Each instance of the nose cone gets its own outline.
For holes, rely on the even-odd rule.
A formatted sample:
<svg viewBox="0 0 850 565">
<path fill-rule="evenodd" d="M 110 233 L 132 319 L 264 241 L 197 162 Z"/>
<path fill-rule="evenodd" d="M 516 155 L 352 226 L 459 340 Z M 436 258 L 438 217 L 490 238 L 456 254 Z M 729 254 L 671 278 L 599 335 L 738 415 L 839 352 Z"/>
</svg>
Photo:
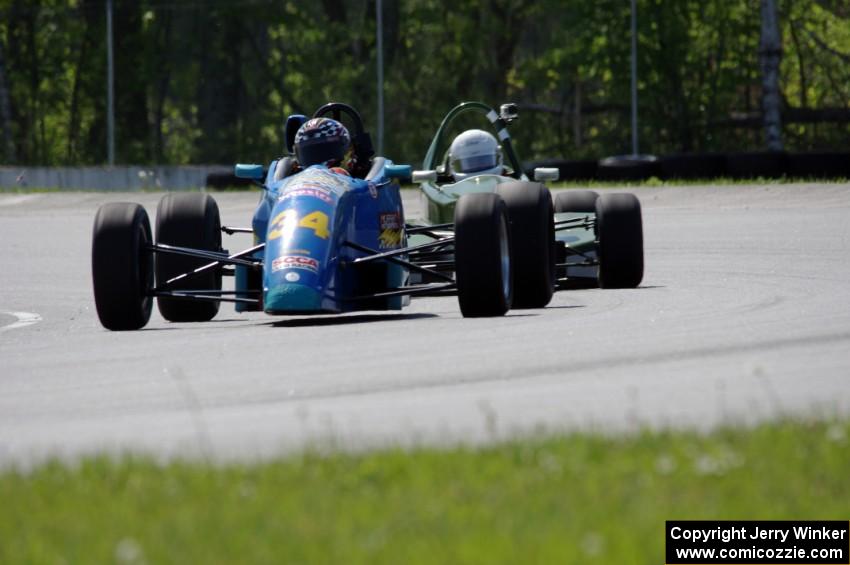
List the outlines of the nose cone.
<svg viewBox="0 0 850 565">
<path fill-rule="evenodd" d="M 312 287 L 297 283 L 283 283 L 275 286 L 266 293 L 264 301 L 264 309 L 266 313 L 273 314 L 302 313 L 321 311 L 322 295 Z"/>
</svg>

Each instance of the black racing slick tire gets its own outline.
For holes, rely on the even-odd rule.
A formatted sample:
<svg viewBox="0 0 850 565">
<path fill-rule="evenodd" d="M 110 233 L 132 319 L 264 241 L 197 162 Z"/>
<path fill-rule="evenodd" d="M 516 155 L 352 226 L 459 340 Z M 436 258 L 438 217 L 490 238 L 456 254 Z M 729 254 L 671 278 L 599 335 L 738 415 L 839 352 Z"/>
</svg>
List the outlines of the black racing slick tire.
<svg viewBox="0 0 850 565">
<path fill-rule="evenodd" d="M 509 226 L 506 205 L 498 195 L 491 193 L 474 193 L 462 196 L 455 207 L 455 270 L 459 304 L 463 317 L 502 316 L 510 309 L 513 295 L 513 275 Z"/>
<path fill-rule="evenodd" d="M 599 271 L 599 287 L 604 288 L 633 288 L 638 286 L 643 278 L 644 264 L 641 208 L 638 199 L 632 194 L 605 194 L 599 197 L 596 204 L 596 232 L 598 243 Z"/>
<path fill-rule="evenodd" d="M 96 309 L 101 324 L 107 329 L 117 331 L 140 329 L 146 325 L 150 318 L 153 300 L 151 294 L 154 278 L 153 255 L 146 247 L 152 243 L 151 229 L 148 216 L 142 205 L 127 203 L 108 203 L 99 208 L 94 220 L 92 250 L 92 268 L 93 286 Z"/>
<path fill-rule="evenodd" d="M 596 213 L 596 202 L 600 195 L 594 191 L 586 190 L 567 190 L 556 195 L 554 205 L 556 213 L 574 212 L 577 213 Z"/>
<path fill-rule="evenodd" d="M 629 181 L 644 180 L 660 174 L 660 168 L 658 158 L 652 155 L 621 155 L 609 157 L 602 159 L 598 162 L 598 173 L 597 177 L 601 180 L 622 181 Z"/>
<path fill-rule="evenodd" d="M 221 228 L 219 211 L 215 200 L 206 193 L 169 193 L 162 198 L 157 208 L 156 225 L 157 243 L 202 250 L 221 251 Z M 160 296 L 158 300 L 158 309 L 166 320 L 174 322 L 197 322 L 211 320 L 218 312 L 219 302 L 164 297 Z M 209 260 L 177 255 L 158 253 L 156 260 L 156 277 L 157 287 L 163 287 L 167 281 L 209 263 Z M 219 267 L 198 274 L 194 274 L 167 286 L 164 290 L 205 290 L 220 291 L 222 287 L 222 272 Z"/>
<path fill-rule="evenodd" d="M 554 291 L 555 273 L 555 239 L 552 198 L 548 189 L 542 183 L 515 181 L 498 184 L 496 192 L 504 200 L 507 207 L 511 231 L 511 254 L 514 266 L 515 282 L 513 308 L 543 308 L 550 302 Z"/>
</svg>

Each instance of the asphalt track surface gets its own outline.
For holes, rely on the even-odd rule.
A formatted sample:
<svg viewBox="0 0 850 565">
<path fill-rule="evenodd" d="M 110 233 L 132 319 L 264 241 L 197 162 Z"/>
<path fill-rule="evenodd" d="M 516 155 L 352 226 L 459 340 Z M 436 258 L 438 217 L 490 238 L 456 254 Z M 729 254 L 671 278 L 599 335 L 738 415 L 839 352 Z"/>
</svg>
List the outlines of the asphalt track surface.
<svg viewBox="0 0 850 565">
<path fill-rule="evenodd" d="M 787 415 L 825 417 L 850 413 L 850 184 L 636 188 L 643 205 L 646 260 L 645 280 L 638 290 L 563 290 L 546 309 L 515 311 L 500 319 L 462 319 L 455 297 L 418 299 L 402 312 L 373 312 L 341 316 L 272 318 L 260 313 L 238 315 L 226 304 L 212 323 L 167 324 L 156 310 L 145 331 L 112 333 L 99 326 L 93 303 L 90 273 L 91 228 L 97 206 L 109 200 L 141 201 L 153 216 L 160 194 L 41 194 L 0 196 L 0 464 L 25 465 L 49 456 L 134 452 L 220 459 L 265 457 L 308 445 L 358 449 L 372 446 L 480 442 L 520 434 L 590 428 L 616 432 L 647 426 L 710 427 L 722 424 L 746 424 Z M 216 194 L 225 225 L 248 225 L 257 193 Z M 406 197 L 407 216 L 417 215 L 418 199 L 412 190 Z M 245 235 L 225 243 L 232 251 L 249 243 Z"/>
</svg>

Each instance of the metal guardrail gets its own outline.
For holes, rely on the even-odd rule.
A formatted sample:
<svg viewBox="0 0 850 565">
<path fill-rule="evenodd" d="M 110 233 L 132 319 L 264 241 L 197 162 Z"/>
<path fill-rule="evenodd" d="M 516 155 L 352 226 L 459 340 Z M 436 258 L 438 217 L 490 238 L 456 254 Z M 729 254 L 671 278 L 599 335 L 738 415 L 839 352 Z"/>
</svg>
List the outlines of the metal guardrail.
<svg viewBox="0 0 850 565">
<path fill-rule="evenodd" d="M 202 165 L 198 166 L 151 166 L 79 167 L 20 167 L 4 166 L 0 167 L 0 189 L 30 188 L 42 189 L 116 191 L 171 190 L 196 190 L 206 186 L 208 178 L 212 175 L 232 175 L 232 167 L 221 165 Z"/>
</svg>

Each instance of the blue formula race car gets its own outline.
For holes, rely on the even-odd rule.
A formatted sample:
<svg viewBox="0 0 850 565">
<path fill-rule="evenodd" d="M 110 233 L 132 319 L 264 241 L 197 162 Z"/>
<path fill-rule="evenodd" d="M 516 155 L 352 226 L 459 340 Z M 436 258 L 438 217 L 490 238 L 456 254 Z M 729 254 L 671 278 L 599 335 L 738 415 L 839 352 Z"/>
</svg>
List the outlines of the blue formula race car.
<svg viewBox="0 0 850 565">
<path fill-rule="evenodd" d="M 162 317 L 171 322 L 199 322 L 214 319 L 221 302 L 234 302 L 237 311 L 262 311 L 274 315 L 330 314 L 364 310 L 398 310 L 408 304 L 411 296 L 456 293 L 464 316 L 502 315 L 510 308 L 513 285 L 508 222 L 504 203 L 492 194 L 472 194 L 458 202 L 455 235 L 414 247 L 408 247 L 408 234 L 431 229 L 406 226 L 398 180 L 411 178 L 411 169 L 374 154 L 369 134 L 364 131 L 360 114 L 348 104 L 332 103 L 320 107 L 310 119 L 300 115 L 289 116 L 285 136 L 289 156 L 272 161 L 266 171 L 262 165 L 236 165 L 236 176 L 255 180 L 264 189 L 249 228 L 221 226 L 218 207 L 212 196 L 205 193 L 168 193 L 157 207 L 155 240 L 145 208 L 133 203 L 108 203 L 99 208 L 94 222 L 92 260 L 94 295 L 98 316 L 103 326 L 111 330 L 135 330 L 147 325 L 155 298 Z M 455 244 L 454 272 L 447 275 L 416 259 L 432 247 Z M 222 234 L 252 233 L 255 245 L 233 254 L 222 248 Z M 410 284 L 411 271 L 427 276 L 429 284 Z M 233 289 L 223 289 L 224 276 L 234 277 Z"/>
</svg>

